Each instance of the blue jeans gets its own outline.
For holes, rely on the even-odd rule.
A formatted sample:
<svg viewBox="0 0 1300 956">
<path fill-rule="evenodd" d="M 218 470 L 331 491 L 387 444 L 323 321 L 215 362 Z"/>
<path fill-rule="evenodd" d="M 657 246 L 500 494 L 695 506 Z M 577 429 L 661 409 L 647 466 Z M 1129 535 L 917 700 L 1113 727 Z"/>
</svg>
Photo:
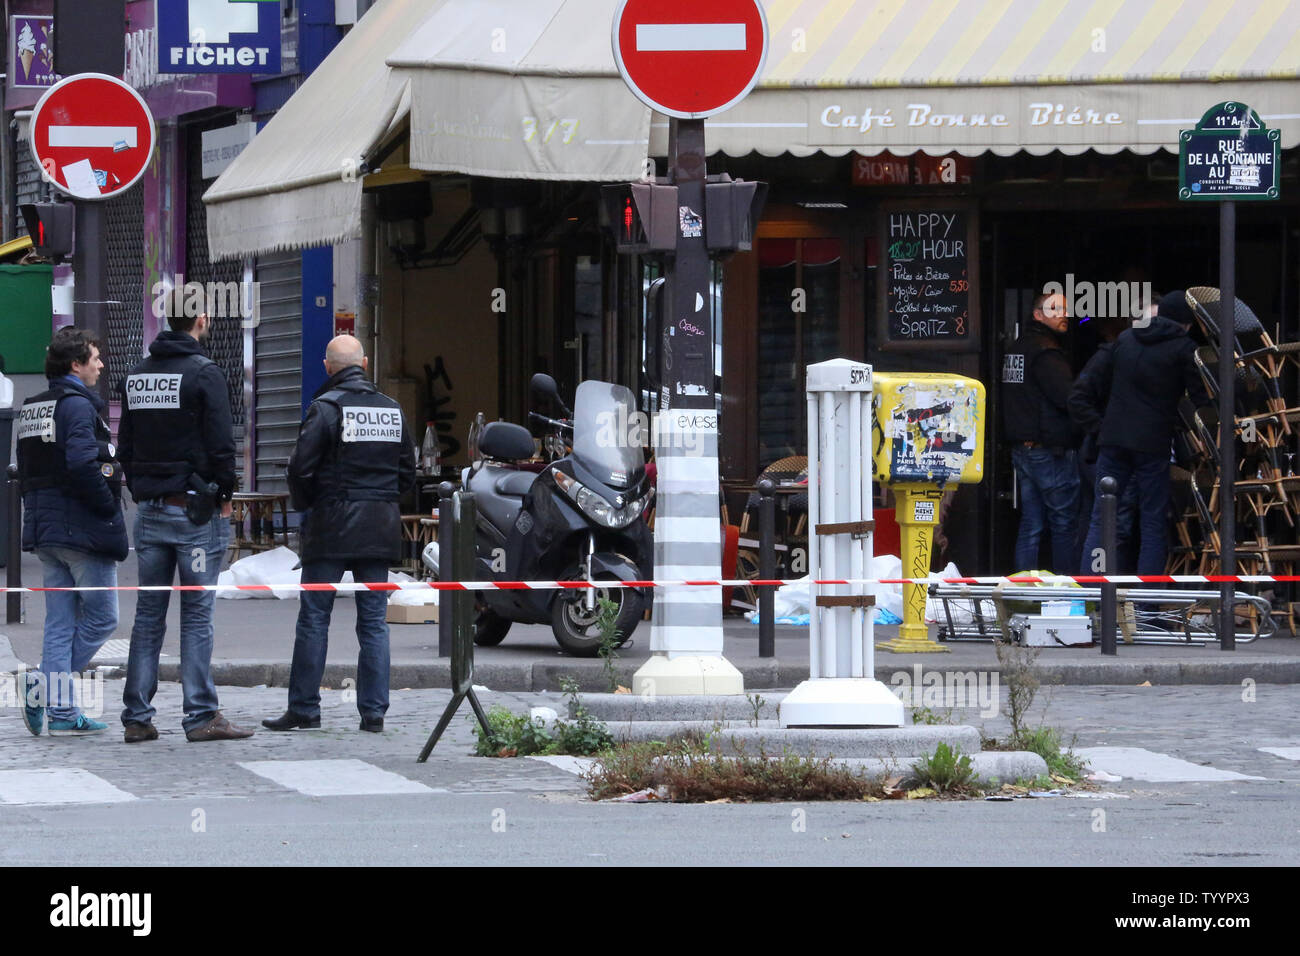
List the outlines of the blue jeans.
<svg viewBox="0 0 1300 956">
<path fill-rule="evenodd" d="M 46 592 L 44 634 L 41 667 L 44 676 L 46 704 L 50 720 L 75 720 L 80 712 L 73 699 L 72 677 L 84 671 L 97 651 L 112 634 L 118 624 L 118 597 L 115 591 Z M 47 587 L 113 587 L 117 585 L 116 561 L 111 557 L 83 552 L 63 547 L 38 547 L 35 552 L 43 566 L 43 584 Z"/>
<path fill-rule="evenodd" d="M 1086 544 L 1081 560 L 1087 573 L 1092 573 L 1092 556 L 1101 543 L 1100 480 L 1105 477 L 1114 477 L 1119 486 L 1118 497 L 1123 501 L 1131 483 L 1136 484 L 1137 506 L 1141 539 L 1137 565 L 1137 574 L 1165 574 L 1168 546 L 1168 512 L 1170 501 L 1170 463 L 1168 449 L 1158 454 L 1149 454 L 1107 445 L 1100 449 L 1096 469 L 1098 486 Z"/>
<path fill-rule="evenodd" d="M 1051 536 L 1052 572 L 1067 573 L 1075 564 L 1075 539 L 1078 521 L 1080 483 L 1075 450 L 1066 450 L 1058 456 L 1042 446 L 1032 448 L 1016 445 L 1011 449 L 1018 482 L 1020 499 L 1020 524 L 1015 550 L 1016 572 L 1037 569 L 1040 538 L 1047 529 Z"/>
<path fill-rule="evenodd" d="M 330 619 L 336 595 L 333 591 L 302 591 L 289 684 L 289 710 L 302 717 L 317 718 L 320 714 L 320 683 L 324 672 Z M 386 621 L 387 593 L 358 591 L 354 594 L 357 615 L 356 632 L 360 648 L 357 669 L 357 707 L 363 717 L 382 718 L 388 709 L 390 658 L 389 633 Z M 339 583 L 348 570 L 357 582 L 386 582 L 388 578 L 387 562 L 380 560 L 327 560 L 302 564 L 302 583 Z"/>
<path fill-rule="evenodd" d="M 230 520 L 216 513 L 206 525 L 197 526 L 190 522 L 182 507 L 147 501 L 139 503 L 134 529 L 140 586 L 171 585 L 178 571 L 181 585 L 215 585 L 230 535 Z M 220 706 L 210 672 L 214 630 L 212 621 L 215 592 L 209 591 L 181 592 L 180 648 L 184 717 L 181 724 L 187 732 L 211 720 Z M 170 591 L 140 591 L 129 651 L 122 722 L 150 722 L 157 710 L 150 704 L 157 690 L 159 658 L 164 639 Z"/>
</svg>

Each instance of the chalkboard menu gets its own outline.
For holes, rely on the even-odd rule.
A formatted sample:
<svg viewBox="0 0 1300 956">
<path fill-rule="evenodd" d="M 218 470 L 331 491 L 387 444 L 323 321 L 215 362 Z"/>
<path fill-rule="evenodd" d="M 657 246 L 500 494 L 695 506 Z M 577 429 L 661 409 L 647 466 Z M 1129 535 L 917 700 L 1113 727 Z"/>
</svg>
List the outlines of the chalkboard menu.
<svg viewBox="0 0 1300 956">
<path fill-rule="evenodd" d="M 884 303 L 887 339 L 896 345 L 917 344 L 960 346 L 977 340 L 973 334 L 971 318 L 971 271 L 967 212 L 963 210 L 892 210 L 884 213 Z"/>
</svg>

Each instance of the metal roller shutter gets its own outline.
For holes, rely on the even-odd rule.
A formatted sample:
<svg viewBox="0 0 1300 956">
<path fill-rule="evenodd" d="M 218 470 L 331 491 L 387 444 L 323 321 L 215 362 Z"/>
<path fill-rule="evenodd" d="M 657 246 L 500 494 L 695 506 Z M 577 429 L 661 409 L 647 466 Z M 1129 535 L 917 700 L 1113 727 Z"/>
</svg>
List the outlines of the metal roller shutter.
<svg viewBox="0 0 1300 956">
<path fill-rule="evenodd" d="M 289 456 L 295 443 L 302 416 L 301 400 L 302 378 L 302 279 L 301 252 L 260 255 L 257 262 L 256 275 L 260 291 L 260 322 L 254 333 L 255 368 L 255 462 L 256 490 L 265 493 L 288 491 L 286 475 Z"/>
</svg>

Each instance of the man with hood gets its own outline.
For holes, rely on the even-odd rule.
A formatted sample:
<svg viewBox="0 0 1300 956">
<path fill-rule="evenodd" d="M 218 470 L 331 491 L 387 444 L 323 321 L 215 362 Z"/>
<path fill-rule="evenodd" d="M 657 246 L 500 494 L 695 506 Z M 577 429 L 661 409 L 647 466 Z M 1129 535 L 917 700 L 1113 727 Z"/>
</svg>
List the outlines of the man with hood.
<svg viewBox="0 0 1300 956">
<path fill-rule="evenodd" d="M 1004 436 L 1011 446 L 1020 499 L 1020 524 L 1015 550 L 1016 571 L 1025 571 L 1037 568 L 1040 539 L 1046 529 L 1051 533 L 1052 572 L 1067 573 L 1074 567 L 1080 481 L 1076 457 L 1077 435 L 1067 408 L 1073 380 L 1070 362 L 1064 351 L 1069 318 L 1065 296 L 1058 294 L 1038 294 L 1033 301 L 1032 321 L 1004 356 L 1001 399 L 1004 412 Z"/>
<path fill-rule="evenodd" d="M 1136 482 L 1141 541 L 1137 569 L 1138 574 L 1164 574 L 1167 560 L 1171 446 L 1179 403 L 1185 391 L 1198 410 L 1212 405 L 1194 363 L 1195 344 L 1187 333 L 1195 318 L 1181 289 L 1161 297 L 1155 317 L 1138 321 L 1122 333 L 1093 372 L 1096 388 L 1075 392 L 1071 407 L 1083 429 L 1098 432 L 1097 481 L 1110 476 L 1117 482 L 1121 500 L 1130 482 Z M 1100 496 L 1098 492 L 1082 557 L 1083 567 L 1090 569 L 1100 541 Z"/>
<path fill-rule="evenodd" d="M 148 357 L 129 372 L 121 384 L 122 414 L 118 435 L 127 483 L 137 504 L 135 542 L 141 586 L 171 586 L 176 575 L 182 585 L 215 585 L 230 536 L 231 497 L 236 481 L 232 412 L 227 381 L 220 368 L 202 353 L 201 340 L 210 332 L 207 314 L 169 315 L 167 328 L 150 344 Z M 180 651 L 184 717 L 181 725 L 191 743 L 252 737 L 253 731 L 234 726 L 222 715 L 210 668 L 214 636 L 213 619 L 215 591 L 181 591 Z M 165 634 L 170 591 L 140 591 L 130 643 L 122 719 L 126 743 L 157 740 L 152 700 L 157 689 L 159 658 Z"/>
<path fill-rule="evenodd" d="M 358 339 L 342 334 L 329 341 L 323 365 L 329 377 L 316 392 L 304 418 L 289 464 L 289 484 L 295 510 L 301 513 L 302 584 L 334 584 L 349 570 L 357 583 L 387 583 L 389 565 L 401 558 L 400 497 L 415 485 L 415 447 L 400 406 L 367 379 L 368 360 Z M 325 664 L 329 624 L 336 593 L 330 590 L 305 590 L 301 594 L 289 683 L 287 712 L 262 722 L 271 731 L 320 728 L 320 684 Z M 356 591 L 355 600 L 359 649 L 356 694 L 362 732 L 382 732 L 389 702 L 390 654 L 385 591 Z"/>
<path fill-rule="evenodd" d="M 25 400 L 17 419 L 17 456 L 23 504 L 23 550 L 34 551 L 43 564 L 43 586 L 50 588 L 116 587 L 117 563 L 127 558 L 128 544 L 121 504 L 121 475 L 109 429 L 100 416 L 106 405 L 95 388 L 104 367 L 94 333 L 66 326 L 55 333 L 46 353 L 45 370 L 50 389 Z M 53 736 L 83 736 L 105 732 L 107 725 L 85 715 L 73 701 L 75 676 L 81 673 L 118 625 L 118 593 L 111 591 L 46 591 L 41 673 L 19 672 L 25 725 L 32 734 L 41 735 L 48 715 L 48 733 Z"/>
</svg>

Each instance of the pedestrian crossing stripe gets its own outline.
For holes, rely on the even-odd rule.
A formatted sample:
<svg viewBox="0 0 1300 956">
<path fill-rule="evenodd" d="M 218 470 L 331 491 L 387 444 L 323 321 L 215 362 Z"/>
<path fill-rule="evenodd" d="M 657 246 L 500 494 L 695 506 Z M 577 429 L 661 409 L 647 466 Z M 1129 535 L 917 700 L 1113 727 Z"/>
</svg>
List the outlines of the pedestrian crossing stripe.
<svg viewBox="0 0 1300 956">
<path fill-rule="evenodd" d="M 1262 752 L 1268 753 L 1286 759 L 1296 761 L 1300 761 L 1300 747 L 1263 747 L 1258 749 Z"/>
<path fill-rule="evenodd" d="M 446 793 L 446 789 L 430 787 L 357 759 L 324 759 L 293 761 L 260 761 L 240 762 L 239 766 L 259 776 L 308 796 L 333 796 L 431 793 Z"/>
<path fill-rule="evenodd" d="M 43 768 L 0 771 L 0 805 L 60 805 L 128 802 L 138 799 L 135 795 L 121 790 L 107 781 L 81 768 Z"/>
<path fill-rule="evenodd" d="M 1263 780 L 1268 778 L 1242 774 L 1193 763 L 1165 754 L 1134 747 L 1103 747 L 1075 748 L 1073 752 L 1085 761 L 1093 771 L 1101 770 L 1124 778 L 1153 782 L 1209 782 Z"/>
<path fill-rule="evenodd" d="M 130 639 L 110 639 L 103 644 L 94 655 L 92 661 L 127 658 L 129 654 Z"/>
</svg>

